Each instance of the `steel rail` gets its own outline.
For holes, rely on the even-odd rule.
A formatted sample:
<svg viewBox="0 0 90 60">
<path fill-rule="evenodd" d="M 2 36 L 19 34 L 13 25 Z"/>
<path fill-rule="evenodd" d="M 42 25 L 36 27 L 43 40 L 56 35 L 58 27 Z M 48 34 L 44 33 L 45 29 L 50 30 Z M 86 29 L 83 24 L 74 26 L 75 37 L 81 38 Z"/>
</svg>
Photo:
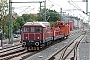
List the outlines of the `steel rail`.
<svg viewBox="0 0 90 60">
<path fill-rule="evenodd" d="M 15 44 L 13 45 L 8 46 L 10 45 L 7 46 L 3 46 L 2 49 L 0 49 L 1 50 L 7 49 L 10 48 L 21 45 L 22 44 Z"/>
<path fill-rule="evenodd" d="M 41 52 L 41 51 L 46 49 L 46 48 L 39 51 L 34 52 L 21 57 L 21 59 L 19 60 L 23 60 L 34 55 L 35 54 Z M 53 43 L 53 45 L 54 45 L 54 44 Z M 49 47 L 50 47 L 50 46 L 49 45 Z"/>
<path fill-rule="evenodd" d="M 69 55 L 75 48 L 76 47 L 76 44 L 78 46 L 80 43 L 81 40 L 83 40 L 85 36 L 86 35 L 82 36 L 82 38 L 80 40 L 80 41 L 75 43 L 74 47 L 61 60 L 65 60 Z M 60 60 L 60 59 L 59 59 Z"/>
<path fill-rule="evenodd" d="M 74 43 L 75 40 L 82 35 L 82 34 L 78 36 L 74 39 L 67 45 L 66 45 L 59 50 L 54 53 L 46 59 L 44 60 L 53 60 L 51 59 L 55 57 L 54 56 L 58 55 L 57 54 L 65 49 L 67 49 L 67 47 L 68 47 L 73 43 Z"/>
<path fill-rule="evenodd" d="M 8 57 L 1 58 L 5 60 L 14 58 L 14 57 L 17 57 L 21 55 L 26 53 L 26 51 L 25 52 L 24 51 L 17 51 L 17 52 L 14 52 L 14 54 L 13 53 L 11 53 L 12 55 L 8 55 Z M 39 50 L 38 52 L 33 52 L 33 53 L 28 54 L 22 57 L 22 56 L 20 60 L 22 60 L 27 58 L 37 53 L 40 52 Z M 54 45 L 54 44 L 53 44 Z M 64 49 L 64 48 L 63 49 Z M 42 51 L 42 50 L 41 50 Z"/>
</svg>

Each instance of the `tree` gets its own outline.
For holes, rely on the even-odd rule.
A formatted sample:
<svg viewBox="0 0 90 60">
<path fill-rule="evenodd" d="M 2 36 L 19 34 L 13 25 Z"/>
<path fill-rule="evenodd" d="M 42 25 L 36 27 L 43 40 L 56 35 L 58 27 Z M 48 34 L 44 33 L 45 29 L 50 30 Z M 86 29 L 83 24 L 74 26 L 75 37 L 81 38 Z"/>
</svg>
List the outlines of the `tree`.
<svg viewBox="0 0 90 60">
<path fill-rule="evenodd" d="M 22 15 L 22 16 L 25 22 L 29 20 L 30 16 L 31 15 L 25 14 Z"/>
<path fill-rule="evenodd" d="M 50 22 L 50 26 L 53 27 L 56 22 L 52 22 L 54 21 Z"/>
<path fill-rule="evenodd" d="M 21 16 L 17 17 L 16 22 L 14 22 L 20 24 L 18 25 L 17 28 L 21 29 L 22 26 L 25 24 L 25 21 L 24 20 L 23 17 L 20 17 Z M 19 25 L 20 25 L 20 26 Z M 19 27 L 18 26 L 19 26 Z"/>
<path fill-rule="evenodd" d="M 46 9 L 46 20 L 49 22 L 55 21 L 53 22 L 55 22 L 60 19 L 59 14 L 54 10 Z M 41 9 L 41 13 L 40 11 L 37 18 L 38 21 L 44 21 L 44 17 L 45 13 L 44 11 L 45 9 Z"/>
<path fill-rule="evenodd" d="M 7 14 L 8 10 L 8 5 L 7 0 L 1 0 L 0 5 L 0 29 L 3 30 L 3 37 L 5 33 L 6 35 L 8 31 L 7 25 L 6 25 L 8 20 L 7 17 L 8 12 Z M 6 31 L 6 29 L 7 29 L 7 30 Z"/>
<path fill-rule="evenodd" d="M 32 14 L 23 14 L 22 16 L 25 22 L 31 22 L 36 20 L 36 16 L 35 16 Z"/>
<path fill-rule="evenodd" d="M 15 21 L 17 20 L 13 20 L 13 25 L 12 30 L 13 28 L 13 32 L 14 34 L 16 30 L 17 31 L 20 27 L 20 24 Z"/>
<path fill-rule="evenodd" d="M 55 10 L 48 10 L 47 15 L 46 15 L 46 18 L 48 18 L 48 20 L 47 20 L 48 22 L 52 22 L 53 21 L 53 22 L 56 22 L 57 20 L 59 20 L 59 14 Z M 49 18 L 48 18 L 49 17 Z"/>
<path fill-rule="evenodd" d="M 39 12 L 37 18 L 36 16 L 36 21 L 43 21 L 43 18 L 40 14 Z"/>
</svg>

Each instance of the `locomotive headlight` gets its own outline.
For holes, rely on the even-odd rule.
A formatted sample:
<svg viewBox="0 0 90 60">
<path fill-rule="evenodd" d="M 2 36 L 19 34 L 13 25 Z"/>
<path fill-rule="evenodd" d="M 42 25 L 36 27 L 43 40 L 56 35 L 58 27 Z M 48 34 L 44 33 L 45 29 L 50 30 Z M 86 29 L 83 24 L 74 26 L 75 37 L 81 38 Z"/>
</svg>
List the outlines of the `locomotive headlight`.
<svg viewBox="0 0 90 60">
<path fill-rule="evenodd" d="M 39 42 L 35 42 L 35 45 L 38 46 L 39 46 Z"/>
<path fill-rule="evenodd" d="M 39 37 L 36 38 L 39 39 Z"/>
<path fill-rule="evenodd" d="M 26 38 L 27 40 L 27 37 Z"/>
</svg>

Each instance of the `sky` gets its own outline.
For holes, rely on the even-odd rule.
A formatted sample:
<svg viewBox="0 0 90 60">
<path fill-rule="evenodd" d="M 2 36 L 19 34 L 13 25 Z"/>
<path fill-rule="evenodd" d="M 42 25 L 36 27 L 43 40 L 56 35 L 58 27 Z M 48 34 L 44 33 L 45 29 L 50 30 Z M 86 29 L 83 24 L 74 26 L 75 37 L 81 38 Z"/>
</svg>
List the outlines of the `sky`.
<svg viewBox="0 0 90 60">
<path fill-rule="evenodd" d="M 85 11 L 86 13 L 86 2 L 82 2 L 82 0 L 47 0 L 46 1 L 46 8 L 53 10 L 57 10 L 55 11 L 60 12 L 60 8 L 62 8 L 62 11 L 67 13 L 64 14 L 68 14 L 69 12 L 69 15 L 78 16 L 82 18 L 82 19 L 85 18 L 87 19 L 87 16 L 80 11 Z M 13 8 L 14 6 L 14 12 L 18 13 L 17 14 L 21 15 L 27 13 L 25 14 L 35 13 L 39 13 L 37 12 L 41 9 L 39 9 L 40 7 L 40 3 L 13 3 L 12 6 Z M 23 2 L 30 1 L 30 2 L 33 1 L 31 2 L 36 1 L 44 1 L 46 0 L 12 0 L 12 2 Z M 90 0 L 88 2 L 88 10 L 90 13 L 90 7 L 89 9 L 90 4 Z M 43 2 L 42 5 L 42 9 L 44 5 L 44 4 Z M 70 3 L 68 2 L 70 1 Z M 77 8 L 76 9 L 76 7 L 77 7 Z"/>
</svg>

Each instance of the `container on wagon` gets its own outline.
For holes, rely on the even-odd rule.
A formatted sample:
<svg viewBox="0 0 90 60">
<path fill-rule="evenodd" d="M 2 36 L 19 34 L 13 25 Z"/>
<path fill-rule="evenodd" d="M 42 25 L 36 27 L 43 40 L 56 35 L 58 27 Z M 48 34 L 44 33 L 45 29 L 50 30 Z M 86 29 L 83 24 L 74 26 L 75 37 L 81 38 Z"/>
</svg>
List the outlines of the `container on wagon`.
<svg viewBox="0 0 90 60">
<path fill-rule="evenodd" d="M 74 30 L 74 22 L 69 22 L 70 27 L 70 31 Z"/>
</svg>

